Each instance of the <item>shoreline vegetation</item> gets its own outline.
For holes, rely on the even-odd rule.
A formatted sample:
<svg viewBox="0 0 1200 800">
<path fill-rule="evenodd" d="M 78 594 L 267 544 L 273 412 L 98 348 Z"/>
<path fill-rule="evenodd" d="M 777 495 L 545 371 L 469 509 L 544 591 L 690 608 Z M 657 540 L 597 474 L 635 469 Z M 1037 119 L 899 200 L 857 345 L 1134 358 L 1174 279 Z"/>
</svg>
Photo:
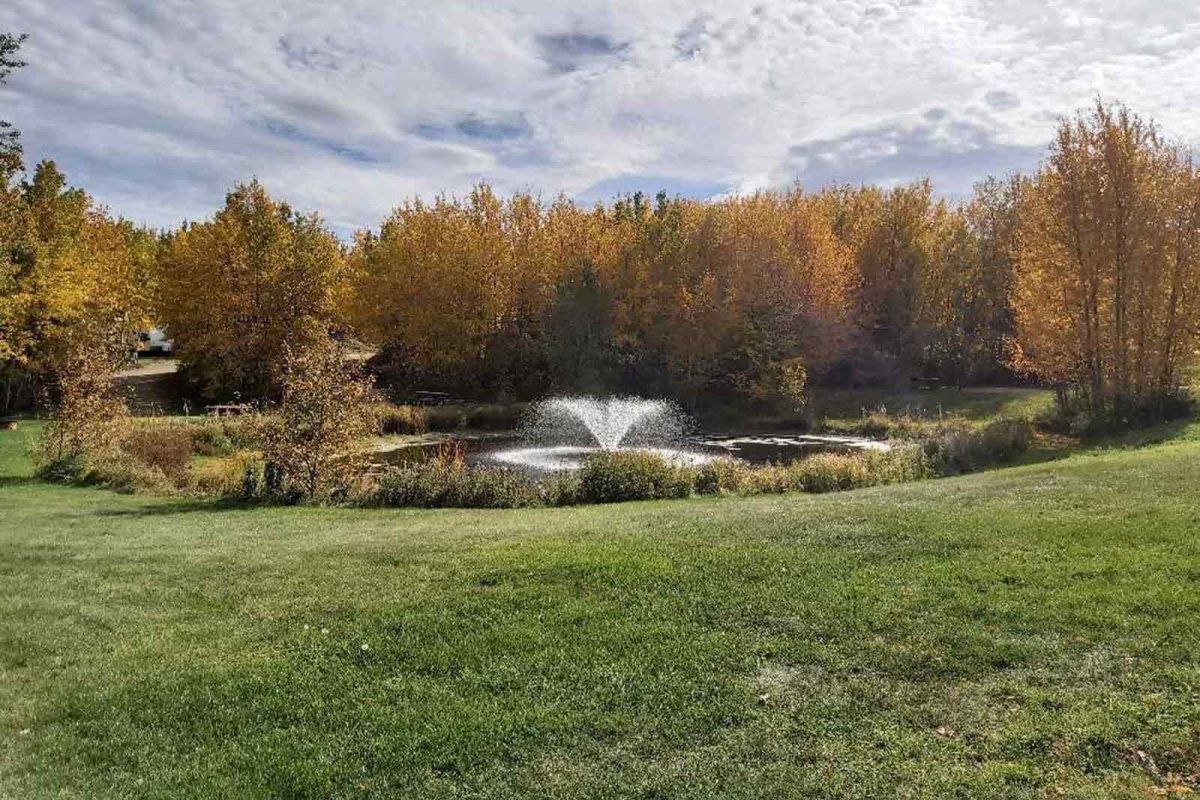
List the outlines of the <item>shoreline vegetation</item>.
<svg viewBox="0 0 1200 800">
<path fill-rule="evenodd" d="M 271 483 L 271 465 L 261 452 L 262 417 L 176 419 L 139 418 L 129 422 L 116 447 L 105 457 L 88 461 L 49 459 L 39 464 L 39 474 L 47 478 L 109 487 L 120 491 L 176 494 L 246 502 L 318 502 L 370 507 L 515 507 L 569 505 L 710 495 L 749 495 L 795 491 L 818 493 L 972 472 L 1017 459 L 1033 442 L 1033 425 L 1027 420 L 1001 418 L 973 423 L 962 420 L 922 421 L 904 418 L 888 423 L 878 412 L 863 423 L 866 429 L 896 432 L 890 451 L 843 454 L 813 454 L 789 464 L 754 465 L 723 458 L 702 466 L 675 465 L 655 454 L 634 449 L 595 453 L 580 471 L 536 477 L 500 467 L 470 465 L 453 441 L 442 444 L 434 454 L 403 465 L 349 471 L 350 479 L 330 486 L 322 493 L 299 493 Z"/>
<path fill-rule="evenodd" d="M 530 411 L 529 403 L 414 406 L 377 403 L 371 407 L 374 433 L 332 461 L 347 468 L 342 478 L 311 492 L 298 492 L 284 485 L 263 452 L 263 431 L 279 425 L 275 412 L 257 412 L 237 417 L 133 417 L 118 423 L 117 445 L 100 458 L 39 459 L 38 474 L 48 479 L 108 487 L 117 491 L 182 496 L 228 503 L 317 503 L 369 508 L 392 507 L 521 508 L 691 497 L 830 492 L 971 473 L 1003 465 L 1061 456 L 1107 437 L 1064 428 L 1049 391 L 997 387 L 913 392 L 816 390 L 806 414 L 742 419 L 752 429 L 864 437 L 891 443 L 891 451 L 809 455 L 789 464 L 750 464 L 724 458 L 703 466 L 678 466 L 643 450 L 599 452 L 579 471 L 536 477 L 503 467 L 468 464 L 457 437 L 511 434 Z M 392 440 L 408 446 L 437 444 L 406 465 L 386 465 L 371 461 L 370 454 Z M 1186 405 L 1178 418 L 1189 418 L 1192 406 Z"/>
</svg>

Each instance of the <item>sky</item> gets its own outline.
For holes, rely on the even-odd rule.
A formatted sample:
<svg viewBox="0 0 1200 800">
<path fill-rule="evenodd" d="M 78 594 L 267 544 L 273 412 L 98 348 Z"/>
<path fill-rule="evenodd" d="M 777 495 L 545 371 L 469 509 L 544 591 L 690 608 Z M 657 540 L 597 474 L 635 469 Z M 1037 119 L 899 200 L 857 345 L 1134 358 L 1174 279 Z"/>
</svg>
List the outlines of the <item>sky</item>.
<svg viewBox="0 0 1200 800">
<path fill-rule="evenodd" d="M 1200 3 L 1192 0 L 581 0 L 434 0 L 387 2 L 376 0 L 5 0 L 0 5 L 0 31 L 30 34 L 21 55 L 29 63 L 0 88 L 0 115 L 21 129 L 29 164 L 48 157 L 116 214 L 159 227 L 210 217 L 234 183 L 256 177 L 299 210 L 318 211 L 340 235 L 373 226 L 405 198 L 465 193 L 482 180 L 504 193 L 523 190 L 591 202 L 638 189 L 705 198 L 799 183 L 813 189 L 832 182 L 893 184 L 927 175 L 941 194 L 961 198 L 981 176 L 1036 168 L 1059 118 L 1101 98 L 1123 101 L 1186 143 L 1200 142 Z"/>
</svg>

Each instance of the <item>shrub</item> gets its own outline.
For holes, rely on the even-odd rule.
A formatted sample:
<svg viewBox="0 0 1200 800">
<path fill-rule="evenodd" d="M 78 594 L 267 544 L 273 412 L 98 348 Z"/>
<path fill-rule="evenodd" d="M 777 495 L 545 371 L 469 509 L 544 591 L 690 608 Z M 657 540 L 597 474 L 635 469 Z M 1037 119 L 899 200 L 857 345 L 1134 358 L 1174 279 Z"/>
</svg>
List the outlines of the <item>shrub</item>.
<svg viewBox="0 0 1200 800">
<path fill-rule="evenodd" d="M 817 493 L 840 491 L 875 485 L 910 481 L 929 477 L 931 473 L 920 446 L 900 445 L 887 452 L 868 452 L 844 454 L 820 453 L 786 464 L 772 464 L 756 466 L 728 459 L 716 460 L 696 470 L 695 489 L 699 494 L 721 494 L 728 493 L 745 495 L 772 494 L 794 491 Z"/>
<path fill-rule="evenodd" d="M 94 333 L 72 344 L 65 357 L 56 367 L 58 402 L 52 418 L 43 431 L 39 459 L 42 465 L 55 465 L 44 474 L 61 474 L 65 465 L 74 464 L 82 468 L 90 461 L 108 455 L 118 444 L 123 436 L 128 418 L 127 406 L 117 392 L 113 380 L 116 358 L 106 341 Z"/>
<path fill-rule="evenodd" d="M 128 430 L 121 444 L 121 449 L 142 464 L 157 469 L 166 477 L 177 485 L 181 485 L 187 477 L 193 448 L 193 439 L 191 427 L 183 424 L 167 423 L 165 424 L 135 425 Z"/>
<path fill-rule="evenodd" d="M 1032 441 L 1032 425 L 1028 420 L 1003 418 L 976 428 L 967 426 L 945 429 L 925 440 L 922 448 L 934 474 L 949 475 L 972 472 L 993 464 L 1009 461 L 1028 449 Z"/>
<path fill-rule="evenodd" d="M 214 497 L 239 497 L 245 499 L 256 499 L 259 495 L 259 476 L 261 459 L 258 453 L 240 450 L 226 456 L 203 457 L 191 467 L 189 488 L 196 494 Z M 246 480 L 252 481 L 247 489 Z"/>
<path fill-rule="evenodd" d="M 361 452 L 364 437 L 377 429 L 373 388 L 357 363 L 347 363 L 341 347 L 327 336 L 317 334 L 287 348 L 282 380 L 283 392 L 277 416 L 262 419 L 261 432 L 264 458 L 277 475 L 264 475 L 264 489 L 292 500 L 337 494 L 346 490 L 355 479 L 362 463 Z"/>
<path fill-rule="evenodd" d="M 381 432 L 385 434 L 418 434 L 428 432 L 448 432 L 468 429 L 479 430 L 511 430 L 519 425 L 528 408 L 527 404 L 486 404 L 464 405 L 426 406 L 380 404 L 378 411 Z"/>
<path fill-rule="evenodd" d="M 694 479 L 694 486 L 696 493 L 704 495 L 713 495 L 725 493 L 742 493 L 752 484 L 755 468 L 748 464 L 731 458 L 719 458 L 697 468 Z"/>
<path fill-rule="evenodd" d="M 205 456 L 223 456 L 232 454 L 240 450 L 257 448 L 260 444 L 257 429 L 261 421 L 252 415 L 234 417 L 210 417 L 190 425 L 193 454 Z"/>
<path fill-rule="evenodd" d="M 382 506 L 435 508 L 440 507 L 511 508 L 539 505 L 543 502 L 537 485 L 527 477 L 509 470 L 494 468 L 473 468 L 467 464 L 460 448 L 448 447 L 440 450 L 433 458 L 387 469 L 379 476 L 376 489 L 367 498 L 367 504 Z"/>
<path fill-rule="evenodd" d="M 787 469 L 793 488 L 810 493 L 824 493 L 859 488 L 883 482 L 881 472 L 870 467 L 881 463 L 870 461 L 863 456 L 826 453 L 818 453 L 796 462 Z"/>
<path fill-rule="evenodd" d="M 450 431 L 464 429 L 487 430 L 510 430 L 517 427 L 529 407 L 524 404 L 479 404 L 456 406 L 432 406 L 424 408 L 427 426 L 429 431 Z"/>
<path fill-rule="evenodd" d="M 384 434 L 417 434 L 427 432 L 428 426 L 424 406 L 396 405 L 384 403 L 379 405 L 377 410 L 380 426 L 380 431 Z"/>
<path fill-rule="evenodd" d="M 81 480 L 86 470 L 86 463 L 82 454 L 77 452 L 65 452 L 59 457 L 47 457 L 44 451 L 39 456 L 35 471 L 38 477 L 49 481 L 67 483 Z"/>
<path fill-rule="evenodd" d="M 1141 405 L 1127 409 L 1120 413 L 1114 411 L 1100 412 L 1088 412 L 1082 404 L 1071 402 L 1061 397 L 1054 407 L 1037 418 L 1038 427 L 1051 432 L 1083 437 L 1090 437 L 1137 429 L 1175 420 L 1189 418 L 1197 413 L 1196 399 L 1188 392 L 1180 390 L 1160 393 Z"/>
<path fill-rule="evenodd" d="M 932 419 L 913 413 L 907 409 L 897 414 L 889 413 L 885 407 L 881 406 L 871 411 L 864 409 L 860 420 L 856 423 L 846 425 L 840 424 L 831 427 L 839 433 L 862 436 L 879 439 L 919 439 L 947 423 L 942 419 Z"/>
<path fill-rule="evenodd" d="M 121 450 L 115 450 L 98 457 L 88 460 L 87 465 L 79 479 L 83 483 L 100 486 L 119 492 L 144 492 L 158 494 L 171 494 L 177 491 L 178 487 L 161 469 L 148 464 Z"/>
<path fill-rule="evenodd" d="M 642 451 L 597 452 L 586 459 L 579 473 L 579 501 L 590 503 L 603 503 L 653 499 L 686 497 L 691 493 L 694 480 L 694 470 L 674 465 L 654 453 Z"/>
</svg>

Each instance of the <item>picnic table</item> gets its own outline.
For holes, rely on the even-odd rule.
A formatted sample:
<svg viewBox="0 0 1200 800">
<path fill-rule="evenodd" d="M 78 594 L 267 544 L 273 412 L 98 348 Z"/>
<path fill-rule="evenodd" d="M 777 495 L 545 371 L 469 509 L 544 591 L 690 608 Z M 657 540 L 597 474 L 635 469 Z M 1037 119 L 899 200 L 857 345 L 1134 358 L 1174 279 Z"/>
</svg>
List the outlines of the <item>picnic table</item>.
<svg viewBox="0 0 1200 800">
<path fill-rule="evenodd" d="M 206 412 L 211 416 L 237 416 L 252 412 L 253 408 L 250 404 L 238 403 L 240 404 L 218 404 L 205 406 Z"/>
</svg>

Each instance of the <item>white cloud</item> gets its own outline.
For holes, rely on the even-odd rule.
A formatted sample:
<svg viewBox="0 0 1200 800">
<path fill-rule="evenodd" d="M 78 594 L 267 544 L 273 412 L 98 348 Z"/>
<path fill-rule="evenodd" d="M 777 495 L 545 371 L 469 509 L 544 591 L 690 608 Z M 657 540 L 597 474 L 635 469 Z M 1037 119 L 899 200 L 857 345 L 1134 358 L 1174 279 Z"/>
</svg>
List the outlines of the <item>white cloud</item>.
<svg viewBox="0 0 1200 800">
<path fill-rule="evenodd" d="M 163 225 L 210 214 L 232 183 L 256 175 L 299 208 L 319 210 L 342 231 L 373 224 L 406 195 L 464 191 L 483 178 L 505 191 L 524 188 L 583 196 L 653 180 L 669 189 L 704 195 L 800 181 L 811 185 L 833 180 L 901 180 L 928 174 L 945 192 L 958 193 L 984 173 L 1032 166 L 1057 117 L 1101 96 L 1124 100 L 1184 140 L 1200 140 L 1194 76 L 1200 73 L 1200 11 L 1191 0 L 799 0 L 651 0 L 634 4 L 615 0 L 401 3 L 311 0 L 264 4 L 233 0 L 8 0 L 0 9 L 0 30 L 29 33 L 23 68 L 0 93 L 3 114 L 21 127 L 30 160 L 51 157 L 103 202 L 136 219 Z"/>
</svg>

